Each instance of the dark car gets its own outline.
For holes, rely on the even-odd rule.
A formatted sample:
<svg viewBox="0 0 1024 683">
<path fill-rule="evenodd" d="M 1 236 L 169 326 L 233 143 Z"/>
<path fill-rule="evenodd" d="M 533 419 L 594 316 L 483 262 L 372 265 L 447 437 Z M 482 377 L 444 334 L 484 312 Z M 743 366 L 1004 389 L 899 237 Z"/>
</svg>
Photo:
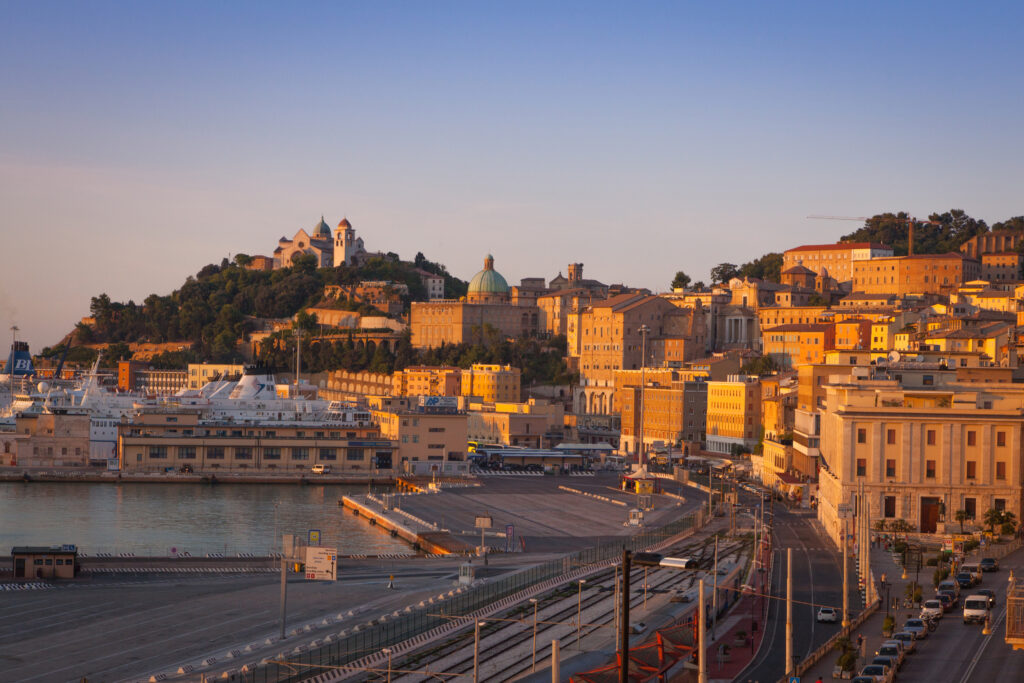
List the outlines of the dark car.
<svg viewBox="0 0 1024 683">
<path fill-rule="evenodd" d="M 940 601 L 944 612 L 949 612 L 954 606 L 954 598 L 951 593 L 947 591 L 944 591 L 936 595 L 936 599 Z"/>
<path fill-rule="evenodd" d="M 993 558 L 982 558 L 979 563 L 980 568 L 984 572 L 992 572 L 999 571 L 999 565 L 997 560 Z"/>
<path fill-rule="evenodd" d="M 956 575 L 955 579 L 958 585 L 962 588 L 971 588 L 974 584 L 974 577 L 969 573 L 965 572 L 961 572 Z"/>
<path fill-rule="evenodd" d="M 974 590 L 974 594 L 979 594 L 987 596 L 989 600 L 989 608 L 994 607 L 996 603 L 996 596 L 995 592 L 991 589 L 985 588 Z"/>
</svg>

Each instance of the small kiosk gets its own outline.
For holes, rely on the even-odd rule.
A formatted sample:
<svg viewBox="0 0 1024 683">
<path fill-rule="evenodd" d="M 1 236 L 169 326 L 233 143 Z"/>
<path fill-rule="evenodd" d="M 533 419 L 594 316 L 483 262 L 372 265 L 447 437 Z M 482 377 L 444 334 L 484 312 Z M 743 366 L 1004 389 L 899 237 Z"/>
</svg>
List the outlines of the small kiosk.
<svg viewBox="0 0 1024 683">
<path fill-rule="evenodd" d="M 14 575 L 14 580 L 57 579 L 73 579 L 77 572 L 77 548 L 73 545 L 50 547 L 14 547 L 11 552 L 13 561 Z"/>
</svg>

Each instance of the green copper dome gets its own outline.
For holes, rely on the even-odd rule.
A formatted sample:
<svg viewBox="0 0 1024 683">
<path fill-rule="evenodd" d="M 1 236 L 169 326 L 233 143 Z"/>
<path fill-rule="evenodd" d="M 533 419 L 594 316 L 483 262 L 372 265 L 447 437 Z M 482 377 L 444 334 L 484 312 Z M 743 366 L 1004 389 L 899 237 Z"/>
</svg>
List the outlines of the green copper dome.
<svg viewBox="0 0 1024 683">
<path fill-rule="evenodd" d="M 314 239 L 331 239 L 331 233 L 330 229 L 324 220 L 323 215 L 320 221 L 315 227 L 311 236 Z"/>
<path fill-rule="evenodd" d="M 507 294 L 510 289 L 504 277 L 493 269 L 494 260 L 493 256 L 489 255 L 485 258 L 484 269 L 478 272 L 472 279 L 468 287 L 467 294 Z"/>
</svg>

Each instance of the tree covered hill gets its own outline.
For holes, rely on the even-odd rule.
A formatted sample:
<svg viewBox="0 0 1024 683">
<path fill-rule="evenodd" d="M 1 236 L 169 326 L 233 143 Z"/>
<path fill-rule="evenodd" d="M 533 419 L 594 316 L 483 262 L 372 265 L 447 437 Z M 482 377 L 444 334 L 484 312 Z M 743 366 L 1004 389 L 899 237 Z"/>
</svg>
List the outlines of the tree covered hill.
<svg viewBox="0 0 1024 683">
<path fill-rule="evenodd" d="M 444 277 L 446 296 L 457 297 L 465 294 L 467 284 L 449 274 L 444 266 L 429 261 L 419 253 L 413 263 L 403 262 L 394 254 L 372 259 L 363 266 L 344 266 L 317 269 L 313 256 L 296 259 L 292 267 L 269 271 L 250 270 L 243 266 L 250 258 L 240 253 L 232 263 L 225 259 L 218 265 L 207 265 L 194 276 L 189 276 L 181 287 L 168 295 L 151 294 L 141 303 L 112 301 L 107 293 L 91 298 L 90 312 L 95 324 L 79 323 L 65 341 L 42 352 L 43 357 L 58 356 L 69 339 L 74 346 L 96 343 L 125 344 L 132 342 L 157 342 L 186 341 L 192 343 L 192 352 L 196 358 L 214 361 L 238 359 L 237 344 L 250 330 L 251 318 L 287 318 L 322 300 L 325 285 L 337 284 L 346 285 L 365 280 L 388 280 L 407 284 L 409 292 L 406 308 L 411 300 L 426 300 L 426 292 L 418 268 Z"/>
</svg>

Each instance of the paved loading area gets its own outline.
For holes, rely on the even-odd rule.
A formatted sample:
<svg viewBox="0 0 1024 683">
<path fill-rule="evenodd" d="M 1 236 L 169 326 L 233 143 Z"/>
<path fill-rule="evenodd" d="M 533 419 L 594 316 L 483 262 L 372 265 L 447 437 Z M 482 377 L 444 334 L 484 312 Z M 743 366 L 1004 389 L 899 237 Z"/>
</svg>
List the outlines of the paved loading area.
<svg viewBox="0 0 1024 683">
<path fill-rule="evenodd" d="M 127 577 L 113 575 L 56 585 L 46 590 L 27 590 L 4 593 L 0 608 L 0 680 L 46 682 L 77 681 L 86 676 L 91 683 L 140 679 L 216 657 L 223 663 L 229 650 L 279 635 L 279 577 L 271 574 L 170 577 L 166 575 Z M 313 628 L 267 647 L 266 655 L 309 642 L 327 633 L 372 619 L 453 588 L 461 558 L 405 560 L 368 560 L 343 563 L 338 582 L 308 582 L 291 574 L 288 586 L 288 630 L 308 625 Z M 478 576 L 502 573 L 508 567 L 496 558 Z M 395 589 L 387 589 L 388 575 L 393 574 Z M 348 610 L 359 610 L 349 617 Z"/>
<path fill-rule="evenodd" d="M 439 494 L 401 496 L 397 502 L 403 510 L 447 529 L 456 537 L 478 546 L 481 532 L 473 527 L 477 515 L 491 515 L 494 527 L 488 532 L 487 545 L 504 549 L 506 526 L 513 525 L 518 549 L 528 552 L 566 552 L 594 545 L 597 541 L 636 533 L 636 529 L 625 526 L 630 509 L 637 505 L 636 495 L 617 490 L 618 475 L 600 473 L 589 477 L 558 476 L 480 477 L 481 486 L 445 489 Z M 645 514 L 645 525 L 661 526 L 700 506 L 704 500 L 696 489 L 665 481 L 665 492 L 684 495 L 685 501 L 665 495 L 652 495 L 654 510 Z"/>
</svg>

